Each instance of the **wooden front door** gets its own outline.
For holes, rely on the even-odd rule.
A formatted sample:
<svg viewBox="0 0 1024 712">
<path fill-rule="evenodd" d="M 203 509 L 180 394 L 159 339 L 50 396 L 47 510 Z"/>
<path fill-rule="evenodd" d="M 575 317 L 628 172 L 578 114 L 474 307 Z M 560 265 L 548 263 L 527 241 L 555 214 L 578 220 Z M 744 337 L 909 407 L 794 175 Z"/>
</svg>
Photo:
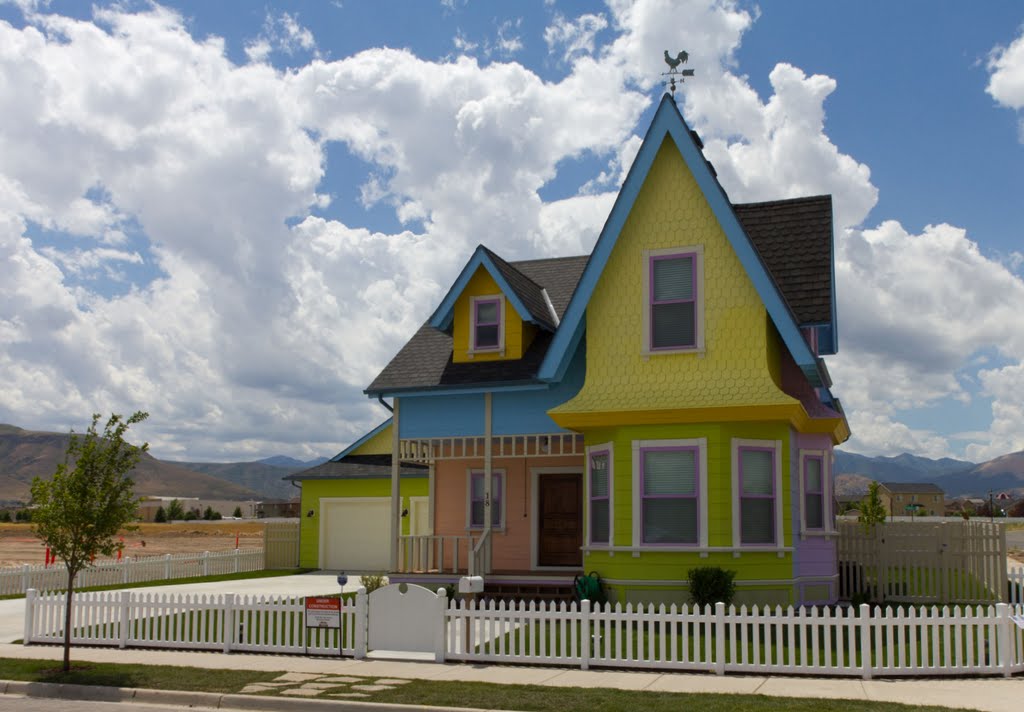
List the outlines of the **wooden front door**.
<svg viewBox="0 0 1024 712">
<path fill-rule="evenodd" d="M 582 476 L 578 474 L 551 474 L 539 474 L 538 489 L 538 566 L 582 567 Z"/>
</svg>

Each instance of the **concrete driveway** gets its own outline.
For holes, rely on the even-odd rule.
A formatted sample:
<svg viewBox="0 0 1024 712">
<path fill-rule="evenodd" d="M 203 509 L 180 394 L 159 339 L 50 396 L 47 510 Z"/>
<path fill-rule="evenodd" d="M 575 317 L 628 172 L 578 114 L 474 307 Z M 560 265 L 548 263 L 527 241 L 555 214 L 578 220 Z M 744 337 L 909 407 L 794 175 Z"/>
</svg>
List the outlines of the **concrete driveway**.
<svg viewBox="0 0 1024 712">
<path fill-rule="evenodd" d="M 244 595 L 287 596 L 301 596 L 336 594 L 339 590 L 335 572 L 318 572 L 307 574 L 267 578 L 259 578 L 220 582 L 156 586 L 144 588 L 126 589 L 149 593 L 178 593 L 221 594 L 232 593 Z M 9 643 L 22 638 L 24 631 L 24 599 L 0 600 L 0 643 Z M 343 591 L 354 591 L 360 584 L 359 576 L 351 576 Z"/>
</svg>

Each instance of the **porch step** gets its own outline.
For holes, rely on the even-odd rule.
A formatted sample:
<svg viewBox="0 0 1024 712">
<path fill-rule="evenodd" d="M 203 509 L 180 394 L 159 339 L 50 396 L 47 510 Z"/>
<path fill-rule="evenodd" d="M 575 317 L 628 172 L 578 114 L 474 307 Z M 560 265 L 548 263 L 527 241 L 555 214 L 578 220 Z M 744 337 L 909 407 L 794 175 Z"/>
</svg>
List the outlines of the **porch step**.
<svg viewBox="0 0 1024 712">
<path fill-rule="evenodd" d="M 539 582 L 530 583 L 486 582 L 484 590 L 480 597 L 484 600 L 512 602 L 516 601 L 555 602 L 572 602 L 575 598 L 572 584 Z"/>
</svg>

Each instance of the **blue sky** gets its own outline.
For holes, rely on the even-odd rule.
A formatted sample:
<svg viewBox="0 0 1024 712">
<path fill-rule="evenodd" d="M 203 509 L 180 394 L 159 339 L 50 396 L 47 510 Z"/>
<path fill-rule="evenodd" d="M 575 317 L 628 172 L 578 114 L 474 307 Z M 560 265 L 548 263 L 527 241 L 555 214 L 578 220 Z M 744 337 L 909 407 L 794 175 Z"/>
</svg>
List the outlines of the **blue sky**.
<svg viewBox="0 0 1024 712">
<path fill-rule="evenodd" d="M 304 458 L 335 453 L 385 415 L 360 392 L 425 317 L 478 241 L 513 259 L 588 252 L 661 94 L 662 50 L 688 49 L 696 75 L 678 96 L 685 117 L 700 132 L 727 191 L 736 203 L 830 192 L 835 200 L 841 353 L 828 363 L 853 427 L 852 452 L 986 458 L 1024 448 L 1024 200 L 1024 9 L 1019 4 L 751 2 L 475 2 L 99 3 L 0 2 L 0 249 L 5 271 L 0 297 L 0 421 L 38 429 L 81 427 L 92 411 L 147 409 L 154 415 L 142 431 L 159 458 L 232 460 L 282 453 Z"/>
</svg>

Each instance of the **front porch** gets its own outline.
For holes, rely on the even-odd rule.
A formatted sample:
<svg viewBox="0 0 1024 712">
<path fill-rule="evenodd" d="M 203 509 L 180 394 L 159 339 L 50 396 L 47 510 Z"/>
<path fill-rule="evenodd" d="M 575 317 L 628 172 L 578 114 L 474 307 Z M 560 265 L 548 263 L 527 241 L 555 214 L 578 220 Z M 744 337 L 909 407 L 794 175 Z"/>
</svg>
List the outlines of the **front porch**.
<svg viewBox="0 0 1024 712">
<path fill-rule="evenodd" d="M 409 533 L 396 536 L 390 579 L 447 585 L 466 575 L 487 577 L 488 582 L 511 576 L 519 585 L 556 586 L 571 586 L 573 577 L 582 571 L 584 492 L 584 448 L 582 436 L 572 433 L 397 439 L 393 446 L 402 463 L 426 464 L 429 468 L 429 496 L 410 521 Z"/>
</svg>

